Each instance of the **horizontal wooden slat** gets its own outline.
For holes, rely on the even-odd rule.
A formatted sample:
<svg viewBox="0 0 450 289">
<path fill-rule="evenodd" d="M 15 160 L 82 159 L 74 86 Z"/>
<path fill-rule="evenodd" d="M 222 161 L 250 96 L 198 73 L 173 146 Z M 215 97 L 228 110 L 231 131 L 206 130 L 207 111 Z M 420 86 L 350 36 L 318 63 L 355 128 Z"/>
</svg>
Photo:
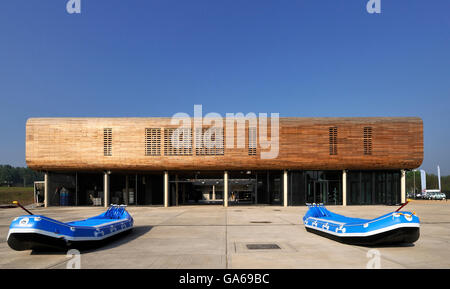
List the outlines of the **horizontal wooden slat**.
<svg viewBox="0 0 450 289">
<path fill-rule="evenodd" d="M 169 148 L 166 143 L 166 129 L 178 127 L 171 124 L 171 118 L 32 118 L 27 121 L 26 130 L 26 160 L 29 167 L 36 170 L 132 170 L 137 171 L 150 170 L 191 170 L 278 169 L 336 170 L 345 169 L 412 169 L 421 165 L 423 158 L 423 124 L 421 118 L 409 117 L 333 118 L 292 118 L 279 119 L 279 153 L 276 159 L 260 159 L 261 152 L 268 151 L 259 146 L 259 133 L 256 155 L 249 155 L 249 148 L 254 145 L 248 143 L 248 123 L 245 128 L 246 135 L 245 146 L 238 148 L 224 148 L 223 155 L 197 155 L 193 149 L 182 148 L 172 155 L 165 154 L 165 150 Z M 146 149 L 145 128 L 154 128 L 161 129 L 161 153 L 150 157 L 144 153 Z M 104 156 L 104 128 L 111 128 L 111 156 Z M 337 127 L 335 155 L 330 155 L 330 127 Z M 364 127 L 371 127 L 371 141 L 369 142 Z M 236 146 L 238 141 L 236 132 L 234 136 Z M 371 154 L 365 154 L 370 145 Z M 227 132 L 224 127 L 224 139 Z M 268 132 L 270 138 L 270 126 Z"/>
</svg>

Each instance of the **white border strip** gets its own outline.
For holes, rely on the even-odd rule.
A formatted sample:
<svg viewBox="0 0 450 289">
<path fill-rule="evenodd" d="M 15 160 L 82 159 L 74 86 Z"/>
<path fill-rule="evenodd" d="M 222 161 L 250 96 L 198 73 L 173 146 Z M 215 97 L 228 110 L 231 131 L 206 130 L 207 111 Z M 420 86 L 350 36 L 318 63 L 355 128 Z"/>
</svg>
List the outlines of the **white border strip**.
<svg viewBox="0 0 450 289">
<path fill-rule="evenodd" d="M 324 223 L 328 223 L 340 225 L 345 225 L 348 223 L 342 222 L 340 222 L 332 220 L 325 219 L 313 217 L 310 217 L 306 220 L 310 220 L 319 221 Z M 362 225 L 363 223 L 359 224 L 357 225 Z"/>
</svg>

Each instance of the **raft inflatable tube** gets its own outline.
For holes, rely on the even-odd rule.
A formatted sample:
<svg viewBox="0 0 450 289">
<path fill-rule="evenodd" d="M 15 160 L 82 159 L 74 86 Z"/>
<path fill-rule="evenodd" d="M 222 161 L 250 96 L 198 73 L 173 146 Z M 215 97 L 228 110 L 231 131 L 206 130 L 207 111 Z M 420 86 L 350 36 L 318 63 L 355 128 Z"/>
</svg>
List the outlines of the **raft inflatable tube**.
<svg viewBox="0 0 450 289">
<path fill-rule="evenodd" d="M 20 251 L 25 250 L 66 250 L 69 248 L 78 248 L 93 247 L 102 245 L 114 237 L 118 237 L 124 233 L 129 232 L 133 227 L 133 219 L 126 209 L 126 206 L 120 205 L 111 205 L 107 210 L 100 215 L 83 220 L 69 222 L 65 223 L 40 215 L 25 215 L 17 217 L 12 221 L 7 238 L 7 243 L 12 249 Z"/>
<path fill-rule="evenodd" d="M 353 218 L 333 213 L 328 210 L 321 204 L 308 204 L 308 210 L 303 219 L 306 230 L 324 237 L 347 244 L 367 246 L 402 244 L 413 243 L 419 239 L 420 233 L 420 223 L 419 219 L 414 212 L 400 211 L 395 211 L 384 215 L 374 219 L 365 219 Z"/>
</svg>

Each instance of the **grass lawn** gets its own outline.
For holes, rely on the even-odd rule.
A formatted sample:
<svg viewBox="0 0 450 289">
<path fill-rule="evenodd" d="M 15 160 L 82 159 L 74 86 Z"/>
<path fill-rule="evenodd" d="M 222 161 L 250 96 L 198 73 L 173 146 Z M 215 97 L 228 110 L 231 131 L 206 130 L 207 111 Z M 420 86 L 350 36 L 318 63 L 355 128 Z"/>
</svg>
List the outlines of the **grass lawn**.
<svg viewBox="0 0 450 289">
<path fill-rule="evenodd" d="M 4 205 L 7 204 L 11 204 L 13 200 L 14 201 L 19 201 L 21 204 L 26 205 L 30 204 L 34 202 L 33 195 L 33 187 L 0 187 L 0 204 Z"/>
</svg>

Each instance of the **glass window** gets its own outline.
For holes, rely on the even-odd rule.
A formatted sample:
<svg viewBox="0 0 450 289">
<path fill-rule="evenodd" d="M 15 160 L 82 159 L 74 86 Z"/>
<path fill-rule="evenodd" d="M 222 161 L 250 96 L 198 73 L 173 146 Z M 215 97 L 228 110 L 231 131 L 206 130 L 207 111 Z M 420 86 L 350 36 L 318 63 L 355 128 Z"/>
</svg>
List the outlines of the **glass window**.
<svg viewBox="0 0 450 289">
<path fill-rule="evenodd" d="M 304 171 L 290 171 L 289 174 L 289 181 L 288 185 L 289 191 L 289 205 L 304 205 L 306 201 L 305 200 L 305 176 Z"/>
<path fill-rule="evenodd" d="M 329 205 L 337 205 L 342 204 L 342 187 L 341 182 L 342 176 L 342 172 L 338 171 L 289 171 L 290 179 L 289 184 L 289 205 L 302 205 L 306 203 L 321 203 Z"/>
<path fill-rule="evenodd" d="M 372 199 L 372 195 L 373 189 L 372 191 L 373 180 L 372 182 L 373 173 L 371 172 L 361 172 L 361 184 L 360 189 L 361 187 L 360 194 L 360 204 L 371 204 L 373 203 Z"/>
<path fill-rule="evenodd" d="M 284 173 L 280 171 L 259 171 L 256 173 L 257 177 L 257 186 L 256 190 L 257 196 L 257 201 L 256 203 L 260 204 L 264 204 L 281 205 L 283 202 L 283 183 L 282 178 Z"/>
<path fill-rule="evenodd" d="M 358 205 L 383 204 L 396 204 L 400 202 L 400 171 L 350 171 L 347 175 L 347 180 L 348 186 L 347 190 L 349 197 L 349 204 Z"/>
<path fill-rule="evenodd" d="M 348 198 L 349 204 L 360 204 L 360 172 L 348 172 L 347 175 L 347 183 L 348 187 L 347 188 L 347 192 L 349 196 Z"/>
<path fill-rule="evenodd" d="M 72 205 L 76 204 L 76 175 L 73 173 L 49 173 L 48 204 L 52 206 L 65 206 Z"/>
</svg>

